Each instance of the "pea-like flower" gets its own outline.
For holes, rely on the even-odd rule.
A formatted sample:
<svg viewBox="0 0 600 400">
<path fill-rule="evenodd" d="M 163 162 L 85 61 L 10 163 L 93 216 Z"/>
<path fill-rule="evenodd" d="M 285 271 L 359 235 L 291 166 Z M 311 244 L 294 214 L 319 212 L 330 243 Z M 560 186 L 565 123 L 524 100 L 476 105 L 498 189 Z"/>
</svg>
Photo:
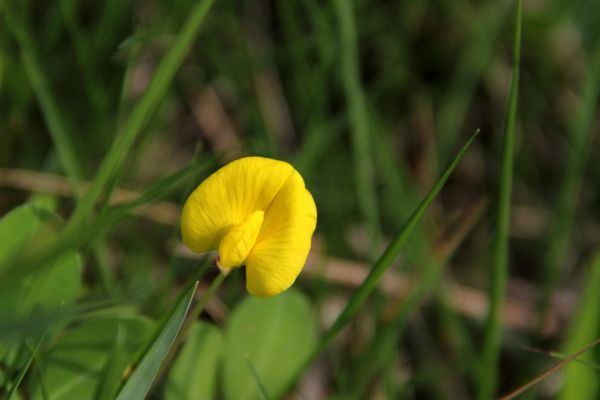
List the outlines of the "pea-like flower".
<svg viewBox="0 0 600 400">
<path fill-rule="evenodd" d="M 317 213 L 315 203 L 300 174 L 289 163 L 261 157 L 247 157 L 229 163 L 211 175 L 194 190 L 185 203 L 182 213 L 181 226 L 183 241 L 194 252 L 218 251 L 217 265 L 225 274 L 235 267 L 246 266 L 246 284 L 248 292 L 259 297 L 273 296 L 287 289 L 292 285 L 304 266 L 311 244 L 311 238 L 316 227 Z"/>
</svg>

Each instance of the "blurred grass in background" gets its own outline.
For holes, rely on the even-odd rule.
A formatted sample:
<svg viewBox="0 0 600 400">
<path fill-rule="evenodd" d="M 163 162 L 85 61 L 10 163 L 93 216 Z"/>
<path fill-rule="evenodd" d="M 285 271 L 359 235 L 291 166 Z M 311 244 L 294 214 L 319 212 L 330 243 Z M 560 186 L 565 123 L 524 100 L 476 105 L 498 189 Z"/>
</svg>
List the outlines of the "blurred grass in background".
<svg viewBox="0 0 600 400">
<path fill-rule="evenodd" d="M 302 398 L 473 398 L 487 370 L 481 363 L 493 239 L 496 228 L 503 137 L 513 58 L 514 3 L 510 1 L 248 1 L 199 1 L 95 2 L 21 0 L 0 3 L 0 214 L 0 295 L 0 387 L 22 398 L 102 399 L 116 396 L 124 370 L 135 359 L 144 372 L 143 350 L 160 339 L 156 329 L 182 323 L 189 283 L 200 276 L 199 297 L 218 273 L 210 261 L 187 253 L 178 239 L 178 206 L 202 179 L 228 160 L 251 154 L 289 160 L 303 175 L 320 211 L 317 233 L 305 271 L 292 291 L 270 300 L 247 299 L 242 272 L 234 273 L 217 292 L 179 350 L 151 386 L 151 398 L 260 398 L 281 392 L 364 279 L 371 265 L 402 227 L 463 144 L 477 128 L 482 131 L 376 291 L 352 321 L 308 369 L 292 391 Z M 508 270 L 495 393 L 507 393 L 600 336 L 598 259 L 600 198 L 597 129 L 600 76 L 600 4 L 592 0 L 576 1 L 524 1 L 510 224 L 508 231 Z M 600 350 L 594 349 L 526 394 L 531 398 L 597 399 Z M 140 372 L 128 382 L 144 382 Z"/>
</svg>

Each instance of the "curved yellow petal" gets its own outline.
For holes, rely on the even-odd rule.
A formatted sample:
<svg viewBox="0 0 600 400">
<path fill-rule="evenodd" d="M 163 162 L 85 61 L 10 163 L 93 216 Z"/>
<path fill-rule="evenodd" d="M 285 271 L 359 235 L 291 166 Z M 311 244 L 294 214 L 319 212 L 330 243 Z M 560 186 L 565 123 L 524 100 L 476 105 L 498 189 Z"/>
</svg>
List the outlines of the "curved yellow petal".
<svg viewBox="0 0 600 400">
<path fill-rule="evenodd" d="M 183 240 L 192 251 L 201 252 L 218 249 L 219 254 L 218 265 L 225 270 L 246 264 L 247 289 L 251 294 L 261 297 L 276 295 L 291 286 L 304 266 L 311 244 L 311 238 L 316 226 L 317 213 L 314 201 L 299 173 L 289 163 L 260 157 L 248 157 L 233 162 L 218 170 L 198 186 L 186 201 L 182 212 L 181 229 Z"/>
<path fill-rule="evenodd" d="M 306 188 L 302 177 L 294 170 L 283 186 L 267 212 L 258 238 L 254 247 L 246 260 L 246 268 L 247 290 L 252 294 L 259 297 L 267 297 L 275 295 L 287 289 L 292 285 L 304 266 L 311 244 L 311 238 L 316 226 L 317 212 L 313 198 Z"/>
<path fill-rule="evenodd" d="M 255 211 L 243 222 L 233 227 L 225 234 L 218 247 L 219 256 L 218 263 L 219 267 L 226 272 L 230 269 L 236 267 L 241 266 L 254 246 L 259 234 L 264 218 L 264 211 Z"/>
</svg>

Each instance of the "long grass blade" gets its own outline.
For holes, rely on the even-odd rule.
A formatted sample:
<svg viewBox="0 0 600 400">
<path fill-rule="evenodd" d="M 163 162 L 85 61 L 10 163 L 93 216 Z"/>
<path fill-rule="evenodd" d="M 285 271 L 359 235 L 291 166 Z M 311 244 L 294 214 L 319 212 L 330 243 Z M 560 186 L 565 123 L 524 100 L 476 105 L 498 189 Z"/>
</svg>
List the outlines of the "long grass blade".
<svg viewBox="0 0 600 400">
<path fill-rule="evenodd" d="M 125 344 L 125 339 L 127 334 L 126 330 L 119 326 L 113 346 L 111 354 L 105 364 L 94 396 L 94 400 L 106 400 L 113 399 L 119 387 L 119 380 L 122 372 L 119 367 L 124 359 L 123 349 Z"/>
<path fill-rule="evenodd" d="M 6 7 L 5 19 L 20 47 L 20 57 L 28 78 L 35 93 L 49 130 L 50 135 L 55 145 L 59 159 L 69 179 L 70 184 L 77 198 L 79 193 L 78 186 L 81 179 L 81 166 L 71 139 L 73 135 L 68 122 L 58 104 L 57 100 L 51 90 L 46 74 L 38 57 L 35 45 L 27 26 L 19 15 L 15 15 L 13 7 Z"/>
<path fill-rule="evenodd" d="M 494 395 L 498 371 L 498 362 L 501 339 L 501 320 L 502 304 L 505 291 L 508 272 L 508 257 L 509 249 L 508 238 L 509 234 L 514 148 L 514 139 L 516 127 L 517 103 L 519 79 L 522 16 L 521 7 L 521 0 L 516 0 L 512 76 L 504 134 L 499 200 L 497 215 L 497 224 L 491 263 L 489 295 L 489 307 L 486 320 L 478 392 L 479 400 L 491 399 Z"/>
<path fill-rule="evenodd" d="M 339 21 L 340 37 L 340 65 L 344 90 L 348 107 L 348 115 L 351 121 L 352 145 L 352 151 L 358 203 L 363 217 L 367 225 L 369 236 L 371 240 L 371 249 L 372 255 L 377 249 L 381 240 L 379 213 L 374 182 L 374 168 L 371 155 L 371 142 L 368 113 L 366 102 L 360 79 L 355 22 L 353 6 L 353 2 L 345 0 L 338 0 L 333 3 Z"/>
<path fill-rule="evenodd" d="M 352 320 L 368 297 L 372 293 L 385 271 L 390 267 L 408 239 L 415 227 L 419 222 L 427 209 L 439 193 L 479 133 L 478 129 L 460 150 L 455 158 L 448 167 L 405 224 L 370 270 L 368 275 L 357 290 L 353 294 L 340 314 L 331 326 L 327 329 L 318 345 L 307 359 L 303 366 L 298 372 L 296 377 L 290 383 L 292 386 L 305 368 L 320 354 L 330 345 L 333 340 L 346 325 Z"/>
<path fill-rule="evenodd" d="M 456 157 L 435 185 L 423 200 L 398 234 L 393 240 L 375 264 L 362 284 L 355 292 L 340 315 L 332 325 L 326 332 L 322 340 L 318 349 L 319 353 L 329 345 L 333 339 L 339 332 L 354 316 L 378 283 L 382 275 L 391 265 L 423 215 L 440 191 L 478 134 L 478 130 L 462 148 Z"/>
<path fill-rule="evenodd" d="M 40 338 L 34 347 L 35 348 L 30 348 L 26 345 L 30 352 L 29 356 L 25 364 L 21 368 L 17 377 L 13 383 L 6 398 L 7 400 L 11 400 L 19 387 L 29 368 L 34 360 L 37 353 L 41 345 L 46 338 L 47 330 Z"/>
<path fill-rule="evenodd" d="M 131 374 L 117 396 L 118 400 L 144 399 L 148 392 L 159 370 L 161 365 L 167 356 L 182 326 L 196 291 L 197 287 L 197 281 L 190 290 L 185 294 L 164 324 L 150 346 L 143 355 L 140 362 Z"/>
<path fill-rule="evenodd" d="M 68 229 L 76 232 L 91 212 L 103 189 L 122 166 L 128 153 L 141 132 L 144 126 L 152 116 L 163 99 L 176 73 L 215 0 L 205 0 L 197 3 L 190 13 L 174 43 L 159 64 L 146 90 L 119 132 L 112 146 L 99 169 L 98 173 L 90 188 L 83 197 L 69 221 Z"/>
</svg>

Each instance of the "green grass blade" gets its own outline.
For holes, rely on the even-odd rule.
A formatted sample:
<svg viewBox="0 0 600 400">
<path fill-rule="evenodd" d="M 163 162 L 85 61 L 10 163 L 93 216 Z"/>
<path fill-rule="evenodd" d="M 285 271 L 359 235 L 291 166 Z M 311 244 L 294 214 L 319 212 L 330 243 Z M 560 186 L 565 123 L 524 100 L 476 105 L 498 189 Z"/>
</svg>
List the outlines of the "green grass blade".
<svg viewBox="0 0 600 400">
<path fill-rule="evenodd" d="M 339 332 L 354 316 L 378 283 L 382 275 L 391 265 L 423 215 L 440 191 L 478 134 L 478 130 L 461 149 L 458 154 L 431 190 L 419 205 L 399 233 L 393 240 L 372 268 L 367 277 L 353 295 L 340 315 L 325 334 L 320 344 L 318 351 L 319 353 L 328 346 L 333 339 Z"/>
<path fill-rule="evenodd" d="M 368 232 L 371 242 L 371 253 L 377 251 L 381 241 L 381 236 L 378 207 L 374 182 L 374 168 L 371 155 L 371 143 L 368 113 L 365 97 L 360 81 L 359 64 L 357 50 L 357 38 L 353 6 L 352 2 L 345 0 L 336 0 L 333 5 L 339 21 L 340 47 L 340 65 L 345 96 L 348 104 L 348 115 L 350 119 L 352 138 L 352 152 L 358 202 L 362 216 L 367 224 Z"/>
<path fill-rule="evenodd" d="M 55 145 L 59 159 L 68 177 L 75 194 L 79 193 L 78 184 L 81 179 L 81 166 L 71 139 L 73 135 L 53 93 L 50 89 L 50 85 L 36 52 L 35 43 L 22 19 L 13 12 L 11 7 L 6 7 L 5 19 L 20 47 L 20 56 L 25 71 L 39 103 L 50 134 Z"/>
<path fill-rule="evenodd" d="M 145 125 L 152 116 L 163 99 L 175 75 L 213 4 L 215 0 L 205 0 L 197 3 L 190 13 L 174 43 L 159 64 L 145 92 L 118 133 L 112 146 L 99 169 L 98 173 L 91 186 L 82 199 L 69 222 L 68 229 L 76 231 L 93 209 L 104 188 L 118 171 L 123 164 L 129 151 Z"/>
<path fill-rule="evenodd" d="M 35 253 L 20 259 L 20 254 L 16 254 L 12 259 L 8 260 L 6 264 L 16 266 L 8 270 L 0 272 L 0 289 L 20 278 L 51 262 L 70 249 L 84 245 L 104 234 L 108 234 L 111 228 L 135 209 L 151 202 L 160 200 L 186 184 L 191 177 L 202 174 L 215 159 L 215 157 L 211 157 L 205 160 L 196 159 L 192 164 L 163 178 L 138 197 L 129 202 L 110 207 L 94 222 L 86 225 L 79 230 L 76 235 L 71 232 L 62 231 L 58 239 Z"/>
<path fill-rule="evenodd" d="M 101 81 L 100 65 L 96 53 L 96 49 L 90 38 L 86 32 L 78 26 L 76 14 L 80 3 L 72 0 L 60 0 L 58 3 L 60 12 L 65 26 L 67 30 L 72 43 L 73 49 L 83 77 L 83 87 L 94 112 L 97 123 L 101 125 L 109 112 L 111 99 L 109 95 L 105 90 L 105 87 Z"/>
<path fill-rule="evenodd" d="M 439 193 L 462 158 L 477 136 L 480 131 L 476 131 L 463 147 L 460 150 L 455 158 L 448 167 L 405 224 L 370 270 L 368 275 L 349 300 L 341 313 L 324 334 L 319 344 L 307 359 L 304 364 L 304 368 L 300 369 L 296 377 L 322 352 L 327 348 L 342 329 L 345 326 L 350 322 L 375 288 L 385 271 L 390 267 L 401 250 L 417 224 L 418 224 L 425 212 Z M 296 383 L 294 379 L 290 384 Z"/>
<path fill-rule="evenodd" d="M 563 353 L 571 354 L 599 335 L 600 329 L 600 305 L 597 292 L 600 285 L 600 253 L 597 253 L 591 262 L 581 300 L 578 312 L 571 324 L 571 328 L 563 348 Z M 564 385 L 559 398 L 563 400 L 584 400 L 597 398 L 600 387 L 598 379 L 598 371 L 594 371 L 591 366 L 573 363 L 566 367 Z M 581 356 L 578 360 L 593 362 L 594 358 L 593 352 L 589 352 Z"/>
<path fill-rule="evenodd" d="M 197 282 L 193 286 L 183 297 L 164 324 L 161 328 L 159 333 L 154 340 L 143 356 L 140 362 L 135 369 L 120 391 L 117 397 L 118 400 L 143 399 L 148 392 L 159 370 L 161 365 L 166 358 L 182 326 L 197 288 Z"/>
<path fill-rule="evenodd" d="M 582 100 L 575 117 L 570 126 L 570 137 L 566 162 L 554 214 L 549 231 L 544 261 L 547 278 L 544 283 L 543 289 L 542 308 L 544 312 L 552 293 L 560 278 L 561 268 L 566 260 L 570 241 L 570 235 L 587 161 L 589 157 L 589 142 L 592 131 L 592 122 L 596 115 L 595 111 L 600 93 L 600 41 L 593 55 L 591 64 L 584 82 L 584 92 Z"/>
<path fill-rule="evenodd" d="M 94 400 L 108 400 L 113 399 L 119 387 L 119 383 L 122 372 L 119 367 L 124 360 L 124 348 L 126 340 L 127 331 L 121 326 L 119 326 L 112 350 L 111 355 L 107 360 L 103 368 L 102 374 L 100 379 L 94 396 Z"/>
<path fill-rule="evenodd" d="M 513 57 L 512 76 L 504 134 L 502 162 L 496 233 L 492 255 L 489 294 L 489 307 L 486 320 L 478 392 L 479 400 L 490 399 L 494 396 L 498 371 L 498 362 L 501 339 L 501 320 L 502 304 L 505 291 L 508 272 L 509 234 L 511 198 L 513 171 L 514 140 L 516 125 L 517 103 L 519 79 L 522 18 L 521 1 L 517 0 L 515 8 L 515 19 Z"/>
<path fill-rule="evenodd" d="M 131 201 L 107 208 L 94 224 L 94 228 L 89 230 L 95 234 L 98 232 L 105 232 L 113 226 L 120 220 L 137 208 L 166 197 L 166 196 L 185 185 L 188 181 L 190 177 L 195 176 L 206 170 L 209 165 L 216 159 L 212 157 L 207 160 L 200 161 L 198 160 L 186 167 L 160 180 L 148 190 L 136 198 Z"/>
<path fill-rule="evenodd" d="M 21 368 L 17 377 L 13 383 L 8 394 L 7 395 L 6 400 L 11 400 L 16 392 L 26 374 L 34 359 L 41 345 L 46 338 L 47 330 L 40 338 L 33 349 L 30 348 L 25 344 L 30 351 L 30 354 L 25 364 Z"/>
<path fill-rule="evenodd" d="M 493 59 L 494 46 L 498 37 L 502 32 L 502 24 L 506 15 L 510 9 L 511 1 L 501 0 L 481 3 L 481 10 L 476 18 L 470 18 L 469 39 L 464 47 L 464 51 L 458 56 L 458 66 L 450 84 L 446 91 L 439 110 L 436 116 L 436 129 L 438 133 L 436 147 L 439 153 L 439 160 L 444 162 L 451 156 L 449 152 L 457 142 L 461 126 L 470 107 L 477 88 L 477 83 L 490 65 Z"/>
</svg>

